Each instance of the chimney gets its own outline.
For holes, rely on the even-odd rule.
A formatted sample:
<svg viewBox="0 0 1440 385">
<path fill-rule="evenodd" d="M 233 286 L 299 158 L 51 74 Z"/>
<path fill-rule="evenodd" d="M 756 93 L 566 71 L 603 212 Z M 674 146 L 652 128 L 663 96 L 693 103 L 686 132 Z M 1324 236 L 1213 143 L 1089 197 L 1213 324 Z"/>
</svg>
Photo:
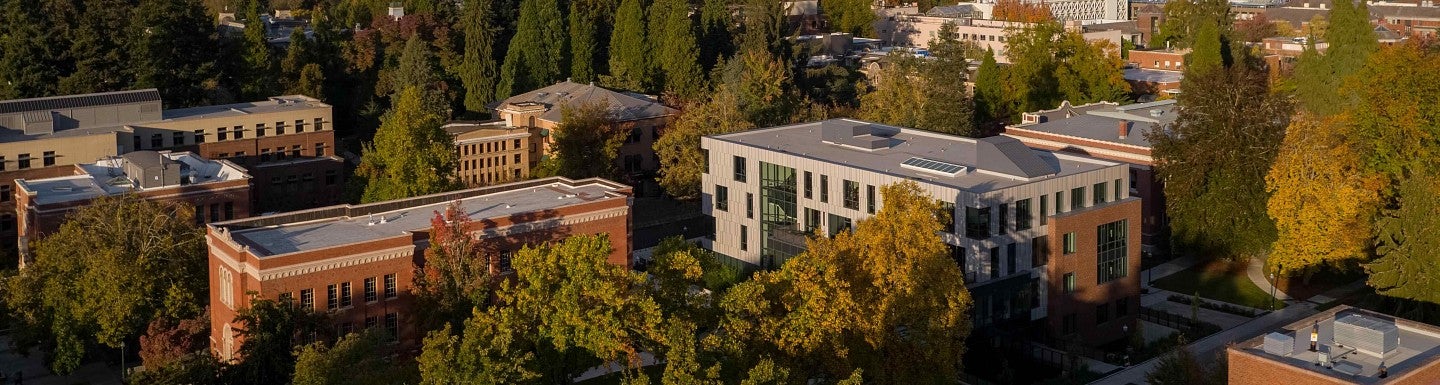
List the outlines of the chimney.
<svg viewBox="0 0 1440 385">
<path fill-rule="evenodd" d="M 1117 126 L 1118 138 L 1122 140 L 1127 138 L 1129 127 L 1129 122 L 1126 120 L 1119 120 Z"/>
</svg>

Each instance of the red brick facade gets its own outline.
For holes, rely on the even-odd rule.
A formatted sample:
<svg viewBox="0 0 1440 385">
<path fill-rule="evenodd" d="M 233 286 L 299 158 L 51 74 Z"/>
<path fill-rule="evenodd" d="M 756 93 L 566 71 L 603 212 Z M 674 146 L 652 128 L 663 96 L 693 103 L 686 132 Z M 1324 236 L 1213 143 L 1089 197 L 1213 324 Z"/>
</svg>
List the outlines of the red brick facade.
<svg viewBox="0 0 1440 385">
<path fill-rule="evenodd" d="M 208 230 L 211 299 L 211 348 L 221 358 L 229 358 L 242 342 L 234 332 L 232 321 L 239 310 L 249 306 L 250 298 L 242 293 L 255 292 L 259 297 L 273 299 L 287 296 L 297 301 L 305 301 L 304 290 L 310 290 L 311 309 L 320 312 L 328 312 L 338 335 L 348 331 L 360 331 L 371 325 L 384 328 L 394 327 L 403 350 L 416 348 L 421 337 L 412 308 L 414 299 L 412 291 L 416 271 L 424 265 L 424 252 L 429 240 L 429 227 L 387 237 L 310 250 L 267 256 L 248 247 L 228 232 L 252 228 L 335 218 L 338 210 L 348 210 L 350 218 L 366 206 L 336 206 L 332 207 L 211 225 Z M 472 232 L 498 252 L 512 252 L 524 247 L 577 235 L 608 234 L 613 249 L 607 260 L 615 264 L 630 267 L 630 254 L 629 187 L 602 180 L 570 181 L 560 178 L 545 179 L 410 199 L 411 205 L 402 200 L 370 204 L 380 210 L 423 206 L 465 198 L 565 182 L 575 185 L 601 183 L 615 188 L 612 195 L 582 203 L 492 218 L 473 218 Z M 340 294 L 349 283 L 350 304 L 329 305 L 329 288 L 333 285 Z M 375 301 L 368 301 L 368 282 L 374 282 Z M 387 296 L 386 284 L 392 278 L 394 296 Z M 225 299 L 227 284 L 231 298 Z"/>
<path fill-rule="evenodd" d="M 1048 236 L 1051 257 L 1048 262 L 1047 326 L 1054 335 L 1077 335 L 1083 342 L 1098 344 L 1126 336 L 1122 327 L 1133 324 L 1139 305 L 1140 240 L 1130 235 L 1138 234 L 1140 225 L 1140 199 L 1130 198 L 1116 203 L 1052 216 Z M 1104 283 L 1098 283 L 1101 274 L 1098 265 L 1098 226 L 1123 220 L 1126 221 L 1126 275 Z M 1074 234 L 1074 253 L 1066 253 L 1065 239 L 1070 232 Z M 1074 291 L 1067 290 L 1067 274 L 1074 274 Z M 1107 320 L 1100 323 L 1101 316 Z"/>
</svg>

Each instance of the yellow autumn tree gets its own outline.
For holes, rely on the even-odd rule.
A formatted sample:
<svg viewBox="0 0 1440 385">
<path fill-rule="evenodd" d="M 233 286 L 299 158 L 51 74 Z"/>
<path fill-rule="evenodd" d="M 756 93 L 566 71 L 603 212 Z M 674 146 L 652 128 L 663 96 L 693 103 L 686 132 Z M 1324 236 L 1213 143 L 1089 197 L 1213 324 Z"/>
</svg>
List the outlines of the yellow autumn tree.
<svg viewBox="0 0 1440 385">
<path fill-rule="evenodd" d="M 720 303 L 724 313 L 719 330 L 706 343 L 735 355 L 773 358 L 801 378 L 845 379 L 860 373 L 868 383 L 953 383 L 958 378 L 965 339 L 972 327 L 968 312 L 972 302 L 959 267 L 948 257 L 947 248 L 937 234 L 942 228 L 935 214 L 939 205 L 911 181 L 882 187 L 883 207 L 875 217 L 859 221 L 853 232 L 843 232 L 832 238 L 817 237 L 809 242 L 805 252 L 787 261 L 779 271 L 757 273 L 752 279 L 731 288 Z"/>
<path fill-rule="evenodd" d="M 1325 265 L 1338 265 L 1347 261 L 1362 259 L 1370 239 L 1370 220 L 1380 200 L 1380 190 L 1384 185 L 1384 177 L 1365 168 L 1362 155 L 1355 142 L 1358 138 L 1348 116 L 1343 114 L 1329 117 L 1320 117 L 1301 112 L 1289 126 L 1276 159 L 1266 178 L 1267 188 L 1272 194 L 1268 202 L 1268 213 L 1275 221 L 1278 235 L 1268 262 L 1270 268 L 1287 275 L 1308 272 Z"/>
</svg>

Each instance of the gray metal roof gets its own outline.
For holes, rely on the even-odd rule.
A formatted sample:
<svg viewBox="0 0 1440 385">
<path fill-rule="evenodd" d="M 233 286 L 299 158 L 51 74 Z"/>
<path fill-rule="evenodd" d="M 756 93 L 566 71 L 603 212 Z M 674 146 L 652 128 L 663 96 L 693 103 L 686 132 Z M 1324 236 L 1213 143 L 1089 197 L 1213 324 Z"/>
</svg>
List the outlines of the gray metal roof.
<svg viewBox="0 0 1440 385">
<path fill-rule="evenodd" d="M 1163 127 L 1173 123 L 1178 115 L 1174 99 L 1147 103 L 1139 103 L 1107 108 L 1086 110 L 1084 114 L 1063 118 L 1056 118 L 1043 122 L 1011 126 L 1009 129 L 1018 129 L 1149 148 L 1151 145 L 1145 134 L 1159 126 Z M 1120 138 L 1118 128 L 1120 120 L 1130 122 L 1126 138 Z"/>
<path fill-rule="evenodd" d="M 975 193 L 981 193 L 1030 183 L 1036 179 L 1068 175 L 1097 170 L 1119 164 L 1103 160 L 1028 148 L 1014 139 L 1003 137 L 975 139 L 851 119 L 832 119 L 823 121 L 759 129 L 707 137 L 706 140 L 715 140 L 784 153 L 793 156 L 950 187 Z M 945 174 L 902 165 L 912 158 L 917 158 L 963 166 L 968 169 L 954 174 Z M 859 142 L 848 142 L 837 137 L 837 131 L 843 131 Z M 885 143 L 871 147 L 872 139 Z"/>
<path fill-rule="evenodd" d="M 125 161 L 140 167 L 147 168 L 152 168 L 159 167 L 165 163 L 165 160 L 159 152 L 146 150 L 127 153 L 121 156 Z"/>
<path fill-rule="evenodd" d="M 608 106 L 617 120 L 624 121 L 637 120 L 677 114 L 678 110 L 667 107 L 652 99 L 638 97 L 628 93 L 614 91 L 591 84 L 585 84 L 565 81 L 550 86 L 516 95 L 506 99 L 497 106 L 501 108 L 508 104 L 515 104 L 527 102 L 539 103 L 545 106 L 546 112 L 540 115 L 541 119 L 554 122 L 562 122 L 562 112 L 564 105 L 577 107 L 582 105 L 596 103 Z"/>
<path fill-rule="evenodd" d="M 104 105 L 141 103 L 146 102 L 157 102 L 161 100 L 157 89 L 150 89 L 97 93 L 0 101 L 0 114 L 6 114 L 33 111 L 46 112 L 56 110 L 79 108 Z"/>
</svg>

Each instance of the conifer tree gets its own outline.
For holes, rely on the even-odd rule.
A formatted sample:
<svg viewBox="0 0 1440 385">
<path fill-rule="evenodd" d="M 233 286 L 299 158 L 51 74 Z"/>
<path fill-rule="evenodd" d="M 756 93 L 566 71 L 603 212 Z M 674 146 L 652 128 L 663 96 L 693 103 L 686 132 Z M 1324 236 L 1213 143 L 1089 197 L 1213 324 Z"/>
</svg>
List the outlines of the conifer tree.
<svg viewBox="0 0 1440 385">
<path fill-rule="evenodd" d="M 210 103 L 210 90 L 204 84 L 213 83 L 218 74 L 215 32 L 213 21 L 207 14 L 203 6 L 197 2 L 184 0 L 141 0 L 134 20 L 129 30 L 130 39 L 127 44 L 131 60 L 128 67 L 134 80 L 133 88 L 157 87 L 167 108 L 187 107 Z"/>
<path fill-rule="evenodd" d="M 55 48 L 62 46 L 63 38 L 57 29 L 49 28 L 46 18 L 38 7 L 13 5 L 0 11 L 0 99 L 37 97 L 53 95 L 60 76 L 60 55 Z"/>
<path fill-rule="evenodd" d="M 649 54 L 650 48 L 646 42 L 645 7 L 645 0 L 622 0 L 616 15 L 614 32 L 609 43 L 609 76 L 605 82 L 608 86 L 633 91 L 648 91 L 651 83 L 651 66 Z"/>
<path fill-rule="evenodd" d="M 445 84 L 440 77 L 438 65 L 428 43 L 424 41 L 417 34 L 412 36 L 405 44 L 396 70 L 392 72 L 390 82 L 397 92 L 407 87 L 416 87 L 422 94 L 422 99 L 426 110 L 434 111 L 448 118 L 450 106 L 444 88 Z"/>
<path fill-rule="evenodd" d="M 131 19 L 130 14 L 124 11 L 131 6 L 130 2 L 122 0 L 90 0 L 85 2 L 83 11 L 75 27 L 70 33 L 70 43 L 67 55 L 74 60 L 74 71 L 59 81 L 59 92 L 63 94 L 75 94 L 112 91 L 128 87 L 130 82 L 127 70 L 129 51 L 124 49 L 124 36 L 117 36 L 114 31 L 125 30 Z"/>
<path fill-rule="evenodd" d="M 520 15 L 516 33 L 512 39 L 501 68 L 501 79 L 495 96 L 502 98 L 546 86 L 564 78 L 569 68 L 566 62 L 567 37 L 565 20 L 560 16 L 561 8 L 557 0 L 522 0 L 520 10 Z"/>
<path fill-rule="evenodd" d="M 974 95 L 974 100 L 977 122 L 982 126 L 998 120 L 1008 119 L 1008 113 L 1005 112 L 1003 101 L 1000 70 L 993 51 L 987 49 L 976 75 Z"/>
<path fill-rule="evenodd" d="M 690 11 L 688 2 L 684 0 L 657 0 L 651 7 L 650 31 L 652 51 L 657 57 L 664 91 L 677 95 L 684 99 L 693 98 L 706 86 L 698 64 L 699 54 L 694 34 L 694 22 L 689 16 Z"/>
<path fill-rule="evenodd" d="M 244 54 L 243 58 L 246 77 L 241 87 L 241 93 L 244 98 L 251 99 L 259 99 L 270 96 L 276 93 L 277 86 L 276 82 L 277 64 L 272 49 L 269 45 L 265 25 L 260 19 L 261 5 L 259 0 L 246 1 L 244 13 L 246 26 L 243 39 Z"/>
<path fill-rule="evenodd" d="M 596 80 L 605 63 L 606 49 L 613 24 L 614 4 L 612 0 L 575 0 L 570 2 L 569 27 L 571 51 L 571 80 L 578 82 L 587 82 Z"/>
<path fill-rule="evenodd" d="M 735 48 L 732 35 L 730 30 L 733 20 L 726 0 L 704 0 L 700 13 L 699 30 L 699 41 L 701 66 L 707 73 L 714 68 L 722 58 L 729 57 L 734 54 Z"/>
<path fill-rule="evenodd" d="M 955 24 L 946 22 L 929 45 L 936 58 L 923 65 L 922 75 L 925 80 L 924 89 L 925 96 L 918 128 L 962 136 L 976 137 L 980 135 L 974 124 L 974 104 L 964 88 L 955 86 L 964 83 L 968 66 Z"/>
<path fill-rule="evenodd" d="M 1344 78 L 1360 70 L 1369 56 L 1379 48 L 1368 20 L 1368 10 L 1363 1 L 1358 5 L 1345 1 L 1336 1 L 1329 14 L 1329 26 L 1324 40 L 1330 44 L 1323 55 L 1313 48 L 1313 35 L 1306 51 L 1297 63 L 1292 81 L 1296 97 L 1301 107 L 1316 114 L 1325 115 L 1337 113 L 1355 100 L 1346 97 L 1340 86 Z"/>
<path fill-rule="evenodd" d="M 461 66 L 460 77 L 465 89 L 464 107 L 470 111 L 483 111 L 486 104 L 496 99 L 495 94 L 495 79 L 497 70 L 494 55 L 496 29 L 491 8 L 495 3 L 491 0 L 467 0 L 462 18 L 462 31 L 464 35 L 464 60 Z"/>
</svg>

